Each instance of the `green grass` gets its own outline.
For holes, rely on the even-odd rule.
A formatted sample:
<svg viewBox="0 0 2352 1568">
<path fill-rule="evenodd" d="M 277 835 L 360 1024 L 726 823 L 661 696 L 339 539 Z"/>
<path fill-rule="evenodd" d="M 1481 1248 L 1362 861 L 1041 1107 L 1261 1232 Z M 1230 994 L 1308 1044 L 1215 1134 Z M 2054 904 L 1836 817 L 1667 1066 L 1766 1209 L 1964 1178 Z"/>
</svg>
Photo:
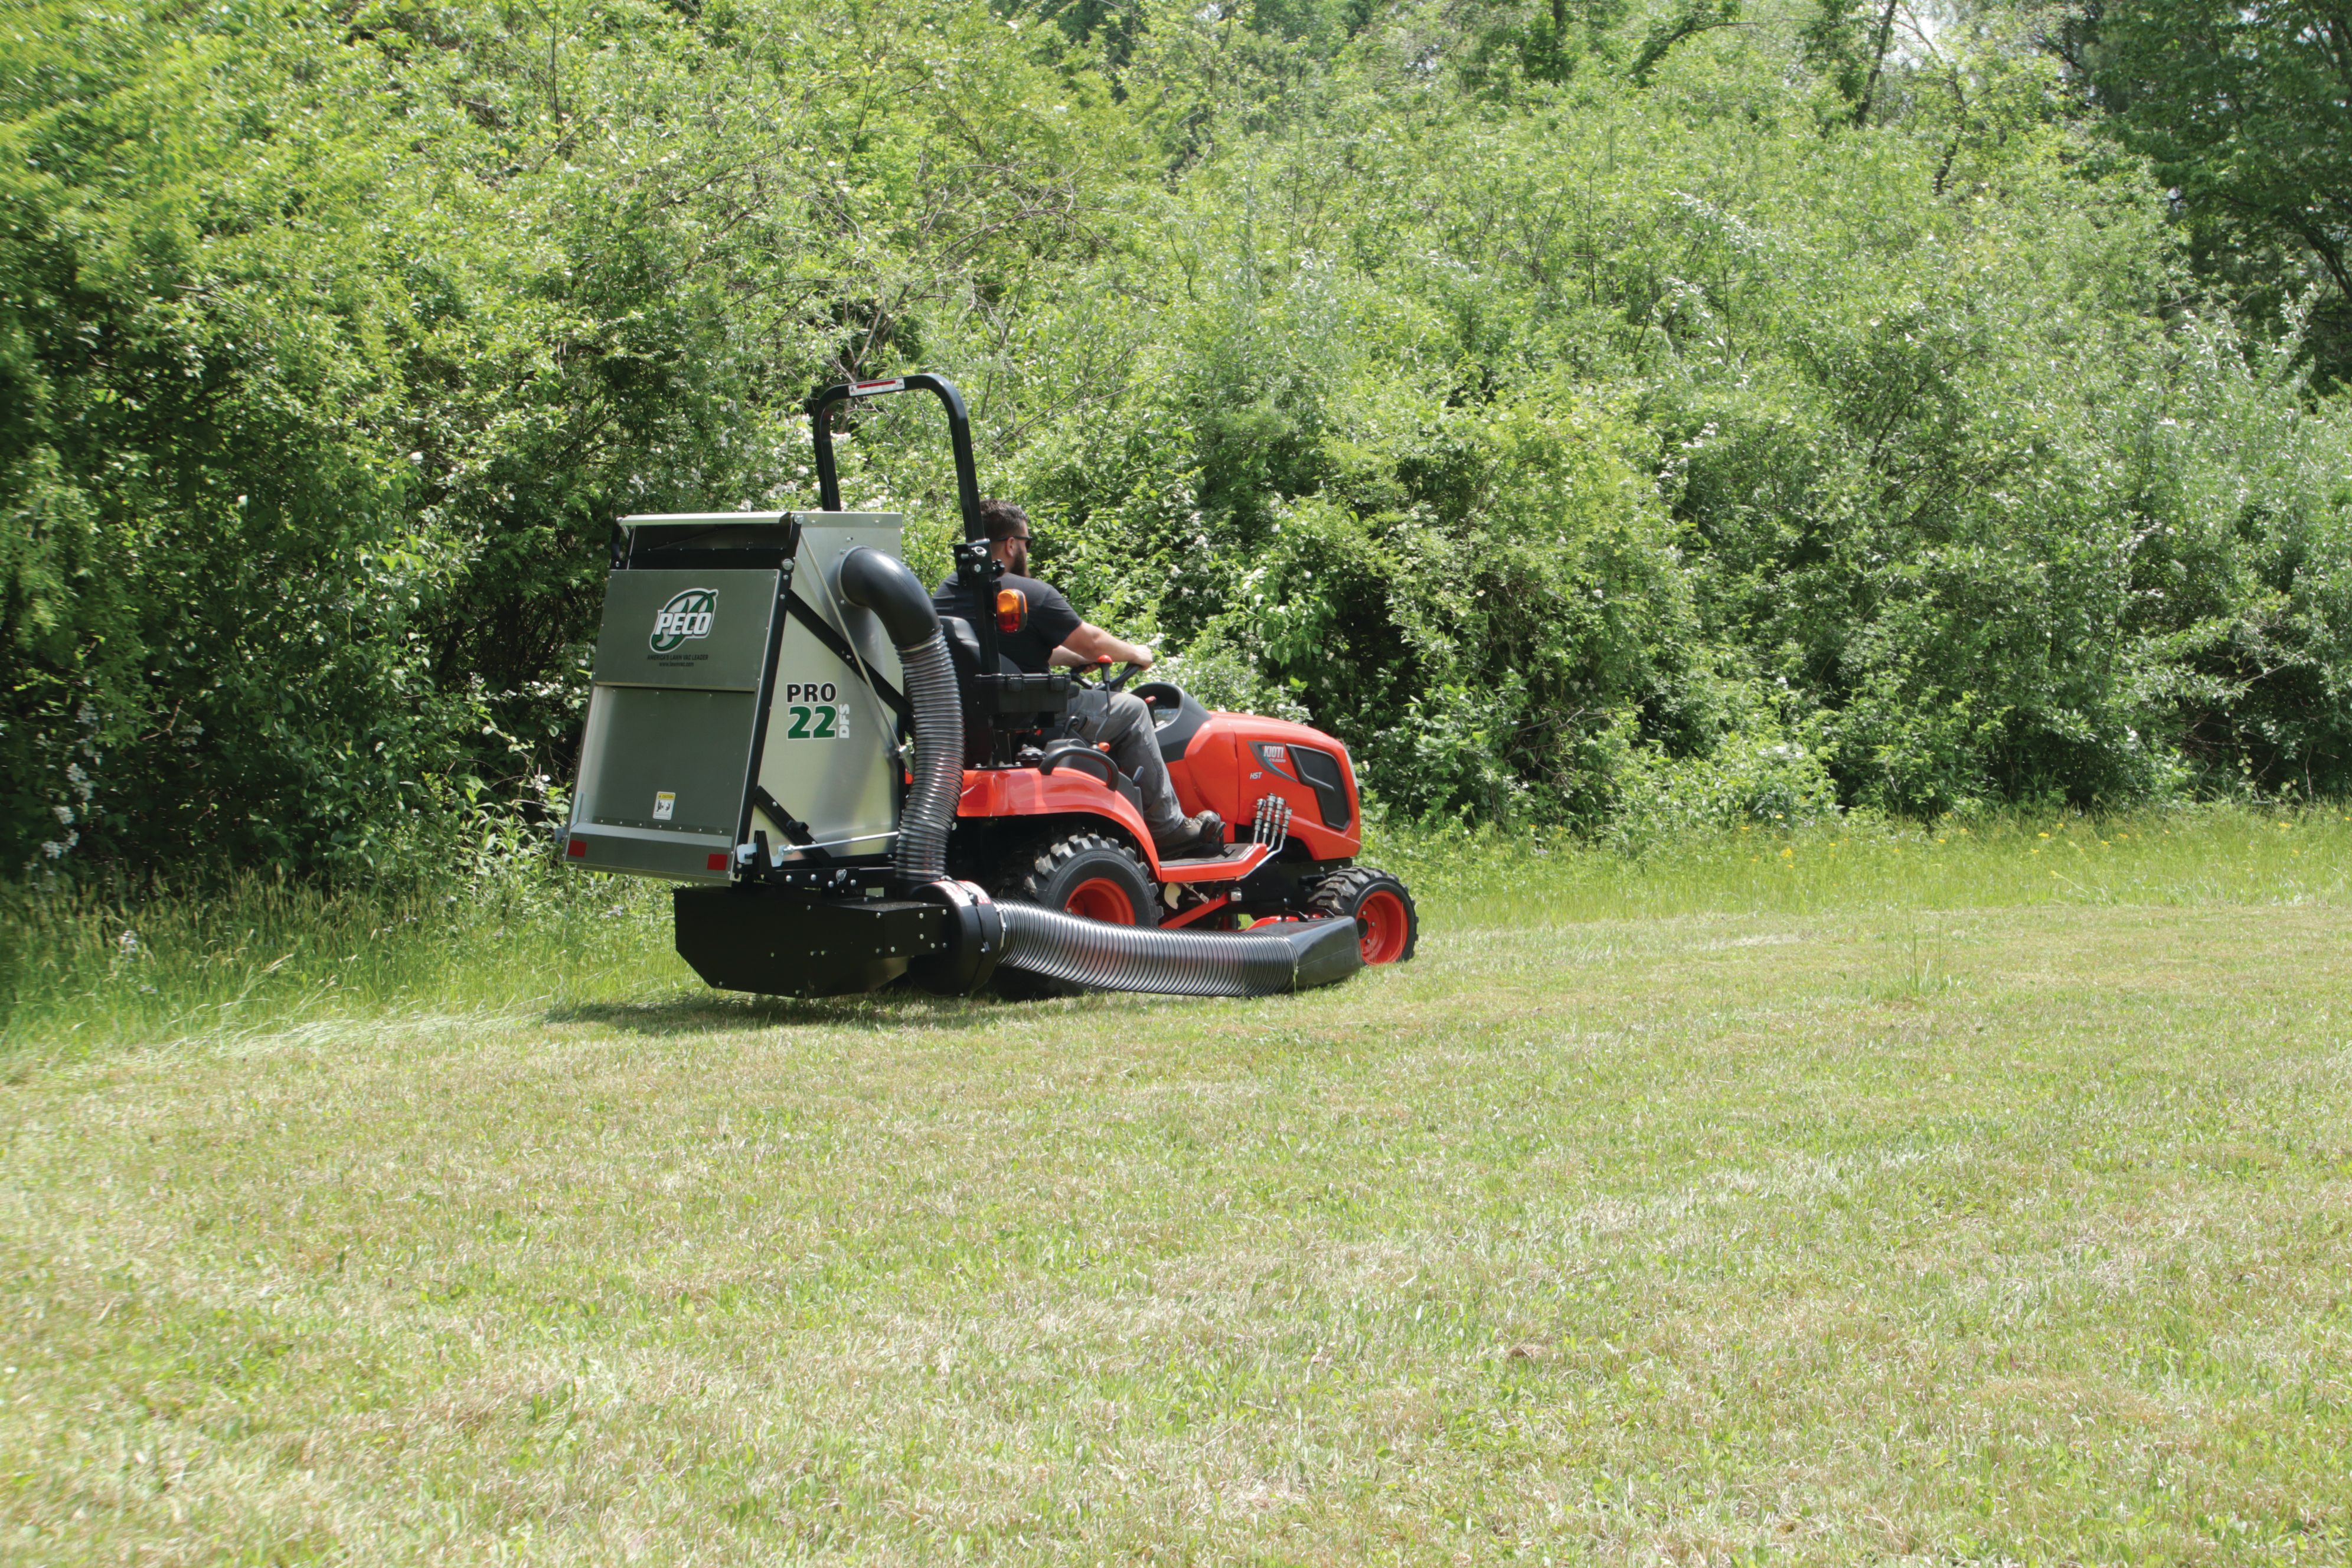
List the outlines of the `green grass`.
<svg viewBox="0 0 2352 1568">
<path fill-rule="evenodd" d="M 1791 835 L 1744 832 L 1673 842 L 1641 855 L 1602 852 L 1523 836 L 1410 836 L 1383 849 L 1457 922 L 1571 921 L 1717 912 L 1809 914 L 1858 908 L 1937 910 L 2072 904 L 2171 907 L 2220 903 L 2352 903 L 2352 815 L 2340 808 L 2263 812 L 2219 809 L 2116 818 L 2021 815 L 1930 827 L 1858 819 Z"/>
<path fill-rule="evenodd" d="M 5 961 L 5 1014 L 0 1014 L 0 1061 L 74 1058 L 101 1047 L 194 1039 L 216 1043 L 311 1026 L 333 1029 L 353 1022 L 494 1016 L 677 984 L 692 976 L 668 955 L 667 895 L 654 884 L 564 873 L 521 870 L 478 887 L 334 895 L 289 881 L 248 877 L 208 897 L 152 897 L 135 905 L 86 894 L 17 894 L 0 913 L 0 960 Z"/>
<path fill-rule="evenodd" d="M 90 904 L 19 911 L 0 1152 L 0 1560 L 29 1562 L 2044 1562 L 2347 1563 L 2352 1548 L 2352 826 L 2317 812 L 1992 826 L 1964 836 L 1875 827 L 1675 845 L 1637 859 L 1520 841 L 1413 839 L 1383 847 L 1427 894 L 1422 959 L 1303 998 L 1208 1005 L 1108 996 L 1021 1006 L 894 998 L 819 1005 L 720 998 L 690 984 L 646 896 L 521 885 L 484 904 L 373 910 L 252 887 L 207 912 L 150 909 L 132 955 Z"/>
<path fill-rule="evenodd" d="M 667 996 L 693 977 L 668 952 L 667 894 L 656 884 L 559 871 L 522 872 L 477 887 L 335 896 L 282 879 L 250 878 L 205 898 L 152 898 L 134 906 L 83 894 L 0 896 L 0 1062 L 67 1059 L 105 1047 L 197 1038 L 215 1042 L 310 1026 L 498 1015 Z M 1857 908 L 1923 910 L 2074 904 L 2352 903 L 2352 812 L 2333 808 L 2255 813 L 2228 808 L 2100 822 L 2074 816 L 2021 816 L 1937 828 L 1858 820 L 1791 835 L 1738 832 L 1674 842 L 1637 855 L 1526 835 L 1397 832 L 1376 837 L 1368 857 L 1407 876 L 1433 930 L 1711 913 L 1807 914 Z"/>
</svg>

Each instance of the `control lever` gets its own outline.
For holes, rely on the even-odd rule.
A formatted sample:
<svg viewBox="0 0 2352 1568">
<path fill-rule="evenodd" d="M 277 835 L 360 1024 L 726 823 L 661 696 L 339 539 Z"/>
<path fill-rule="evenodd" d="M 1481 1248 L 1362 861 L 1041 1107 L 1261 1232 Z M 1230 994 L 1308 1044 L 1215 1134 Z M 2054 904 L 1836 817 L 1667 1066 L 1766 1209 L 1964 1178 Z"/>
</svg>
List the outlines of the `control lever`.
<svg viewBox="0 0 2352 1568">
<path fill-rule="evenodd" d="M 1260 798 L 1255 809 L 1251 835 L 1252 842 L 1268 846 L 1268 859 L 1277 856 L 1286 844 L 1294 808 L 1280 796 L 1270 795 Z"/>
</svg>

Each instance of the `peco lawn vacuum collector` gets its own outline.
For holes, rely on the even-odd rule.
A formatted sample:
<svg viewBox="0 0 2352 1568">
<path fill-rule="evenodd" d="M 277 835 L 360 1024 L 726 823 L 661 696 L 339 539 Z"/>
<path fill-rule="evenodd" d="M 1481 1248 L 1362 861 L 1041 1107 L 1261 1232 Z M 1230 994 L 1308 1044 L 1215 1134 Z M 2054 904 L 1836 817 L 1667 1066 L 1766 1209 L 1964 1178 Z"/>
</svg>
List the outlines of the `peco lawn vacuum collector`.
<svg viewBox="0 0 2352 1568">
<path fill-rule="evenodd" d="M 1192 995 L 1257 995 L 1308 988 L 1412 955 L 1418 928 L 1411 894 L 1393 876 L 1352 863 L 1361 845 L 1360 805 L 1350 759 L 1340 742 L 1306 725 L 1208 710 L 1166 681 L 1139 686 L 1184 812 L 1216 811 L 1234 837 L 1214 855 L 1161 860 L 1129 780 L 1102 750 L 1055 733 L 1068 708 L 1073 672 L 1023 673 L 998 654 L 999 637 L 1021 630 L 1027 608 L 989 553 L 962 397 L 944 377 L 919 374 L 823 388 L 811 402 L 822 511 L 630 516 L 617 529 L 566 847 L 572 865 L 673 880 L 677 949 L 708 983 L 730 990 L 807 996 L 871 991 L 902 980 L 943 994 L 1125 990 Z M 947 406 L 965 539 L 953 549 L 957 577 L 998 614 L 978 625 L 941 613 L 901 559 L 901 517 L 843 511 L 830 436 L 837 405 L 910 390 L 933 392 Z"/>
</svg>

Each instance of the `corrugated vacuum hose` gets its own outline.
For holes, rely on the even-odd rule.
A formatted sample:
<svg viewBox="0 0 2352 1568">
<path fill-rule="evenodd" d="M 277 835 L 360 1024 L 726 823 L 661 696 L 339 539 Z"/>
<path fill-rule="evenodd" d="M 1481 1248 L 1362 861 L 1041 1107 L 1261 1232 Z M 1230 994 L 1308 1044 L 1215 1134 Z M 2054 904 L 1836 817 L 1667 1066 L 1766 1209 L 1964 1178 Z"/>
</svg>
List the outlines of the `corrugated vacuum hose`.
<svg viewBox="0 0 2352 1568">
<path fill-rule="evenodd" d="M 945 907 L 944 948 L 909 972 L 918 984 L 941 994 L 969 994 L 985 986 L 999 964 L 1077 986 L 1177 995 L 1244 997 L 1283 994 L 1342 981 L 1362 967 L 1361 944 L 1354 920 L 1266 922 L 1245 932 L 1213 934 L 1111 924 L 1017 900 L 996 901 L 972 883 L 941 879 L 917 890 L 919 899 Z"/>
<path fill-rule="evenodd" d="M 935 629 L 926 643 L 911 649 L 900 648 L 902 673 L 913 715 L 915 763 L 894 856 L 894 869 L 909 883 L 934 880 L 945 875 L 949 837 L 961 788 L 962 721 L 955 675 L 943 636 Z"/>
<path fill-rule="evenodd" d="M 996 905 L 1004 930 L 1003 964 L 1063 982 L 1099 988 L 1197 996 L 1257 996 L 1291 992 L 1345 980 L 1361 966 L 1360 945 L 1354 921 L 1270 922 L 1238 934 L 1174 931 L 1110 924 L 1034 905 L 1005 900 Z"/>
<path fill-rule="evenodd" d="M 926 591 L 900 560 L 862 545 L 845 554 L 838 574 L 844 598 L 876 614 L 899 655 L 908 700 L 913 711 L 913 777 L 903 808 L 894 858 L 894 869 L 909 885 L 935 881 L 945 876 L 947 847 L 961 785 L 962 717 L 953 668 L 938 616 Z"/>
</svg>

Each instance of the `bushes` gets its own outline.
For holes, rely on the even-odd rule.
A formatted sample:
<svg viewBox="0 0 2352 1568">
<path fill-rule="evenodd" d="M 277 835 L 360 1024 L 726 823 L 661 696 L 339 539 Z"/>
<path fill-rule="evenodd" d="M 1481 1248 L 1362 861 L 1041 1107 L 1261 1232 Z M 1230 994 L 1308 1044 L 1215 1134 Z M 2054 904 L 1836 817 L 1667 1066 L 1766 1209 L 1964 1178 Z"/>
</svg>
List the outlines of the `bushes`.
<svg viewBox="0 0 2352 1568">
<path fill-rule="evenodd" d="M 2341 790 L 2352 767 L 2346 412 L 2189 293 L 2159 193 L 2065 118 L 2051 74 L 1983 18 L 1939 36 L 1948 58 L 1891 63 L 1865 114 L 1816 69 L 1795 24 L 1677 31 L 1598 11 L 1571 51 L 1538 11 L 1305 6 L 1211 17 L 1180 8 L 1069 13 L 1047 28 L 977 5 L 660 8 L 607 0 L 556 23 L 472 5 L 99 13 L 46 0 L 0 88 L 0 855 L 14 863 L 261 863 L 354 874 L 445 853 L 467 815 L 531 809 L 570 765 L 607 527 L 629 510 L 813 502 L 798 401 L 824 376 L 927 363 L 973 393 L 986 484 L 1033 503 L 1043 569 L 1098 619 L 1151 635 L 1213 693 L 1307 713 L 1346 738 L 1392 808 L 1639 833 L 1664 820 L 1802 818 L 1837 802 L 1915 813 L 2056 795 L 2089 806 L 2192 792 Z M 953 517 L 933 411 L 875 408 L 843 448 L 849 501 L 908 509 L 913 558 L 937 572 Z"/>
<path fill-rule="evenodd" d="M 1423 426 L 1378 451 L 1346 429 L 1333 434 L 1328 483 L 1284 511 L 1286 525 L 1265 550 L 1247 626 L 1260 664 L 1291 682 L 1360 753 L 1388 798 L 1405 808 L 1600 822 L 1610 814 L 1615 784 L 1596 743 L 1629 712 L 1648 741 L 1677 739 L 1685 719 L 1675 689 L 1696 641 L 1696 625 L 1654 489 L 1625 458 L 1641 435 L 1587 407 L 1573 385 L 1536 381 L 1476 411 L 1435 411 Z"/>
<path fill-rule="evenodd" d="M 422 637 L 464 563 L 457 542 L 431 518 L 418 472 L 367 434 L 394 405 L 410 303 L 372 263 L 366 225 L 401 226 L 367 141 L 378 123 L 341 77 L 292 80 L 299 38 L 241 51 L 218 33 L 96 20 L 57 7 L 75 71 L 40 83 L 15 77 L 0 190 L 9 424 L 0 445 L 0 613 L 10 664 L 0 742 L 9 809 L 0 823 L 0 856 L 43 865 L 99 849 L 133 858 L 275 859 L 316 847 L 361 865 L 408 849 L 409 823 L 436 821 L 462 804 L 467 733 L 481 719 L 470 684 L 438 679 Z"/>
<path fill-rule="evenodd" d="M 352 877 L 443 858 L 476 813 L 529 806 L 567 763 L 611 521 L 630 510 L 799 500 L 790 410 L 826 365 L 919 345 L 914 308 L 946 279 L 969 288 L 1068 219 L 1059 128 L 1042 104 L 1003 107 L 983 150 L 957 116 L 1035 84 L 1033 71 L 995 72 L 974 14 L 929 28 L 887 15 L 823 48 L 777 40 L 723 47 L 667 11 L 610 6 L 565 40 L 522 37 L 494 6 L 250 7 L 100 14 L 49 0 L 28 21 L 44 49 L 7 73 L 0 168 L 0 635 L 11 674 L 0 708 L 0 858 L 11 863 L 265 864 Z M 783 74 L 816 97 L 786 124 L 747 113 Z M 870 129 L 853 88 L 898 100 L 887 133 Z"/>
<path fill-rule="evenodd" d="M 1721 57 L 1677 57 L 1646 93 L 1602 81 L 1528 92 L 1509 115 L 1386 90 L 1391 65 L 1374 49 L 1340 65 L 1316 137 L 1269 135 L 1192 175 L 1188 221 L 1158 230 L 1187 285 L 1140 300 L 1184 345 L 1112 394 L 1196 439 L 1163 445 L 1194 503 L 1184 534 L 1251 567 L 1218 572 L 1159 534 L 1115 526 L 1067 556 L 1107 584 L 1118 559 L 1151 561 L 1127 581 L 1180 583 L 1162 629 L 1236 648 L 1355 744 L 1397 805 L 1601 824 L 1638 819 L 1666 783 L 1801 748 L 1808 803 L 1824 769 L 1842 801 L 1912 813 L 2055 797 L 2093 807 L 2195 791 L 2343 788 L 2341 608 L 2330 595 L 2343 510 L 2315 477 L 2345 415 L 2312 398 L 2275 353 L 2177 307 L 2181 284 L 2155 194 L 2068 129 L 2023 111 L 2032 72 L 2005 66 L 1981 140 L 1895 125 L 1822 135 L 1805 100 L 1773 100 Z M 1074 522 L 1132 516 L 1129 495 L 1152 484 L 1129 461 L 1061 464 L 1043 488 Z M 1550 484 L 1514 445 L 1538 408 L 1577 421 L 1587 458 Z M 2302 717 L 2238 727 L 2267 687 Z M 1728 717 L 1719 693 L 1738 689 L 1745 712 L 1772 714 L 1760 731 Z M 1678 799 L 1729 801 L 1742 791 L 1690 784 Z M 2217 526 L 2219 497 L 2263 500 Z"/>
</svg>

